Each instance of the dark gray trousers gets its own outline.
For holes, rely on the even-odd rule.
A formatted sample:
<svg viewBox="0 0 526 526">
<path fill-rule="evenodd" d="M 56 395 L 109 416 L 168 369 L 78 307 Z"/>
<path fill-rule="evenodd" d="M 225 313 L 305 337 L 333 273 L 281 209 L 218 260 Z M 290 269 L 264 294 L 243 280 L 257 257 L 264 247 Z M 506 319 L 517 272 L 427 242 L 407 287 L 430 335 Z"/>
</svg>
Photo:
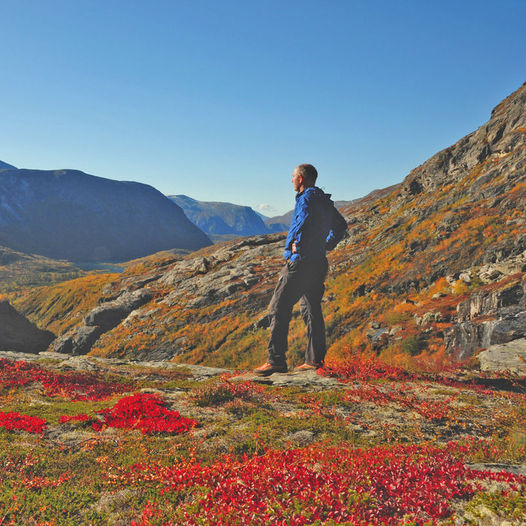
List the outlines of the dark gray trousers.
<svg viewBox="0 0 526 526">
<path fill-rule="evenodd" d="M 286 354 L 288 347 L 288 331 L 293 308 L 299 299 L 301 315 L 307 328 L 308 342 L 305 357 L 305 363 L 314 364 L 322 364 L 326 353 L 325 328 L 321 307 L 321 302 L 325 289 L 324 282 L 328 272 L 328 260 L 324 258 L 320 260 L 293 262 L 287 261 L 280 273 L 279 279 L 269 306 L 271 336 L 268 345 L 268 362 L 274 365 L 281 365 L 286 364 Z"/>
</svg>

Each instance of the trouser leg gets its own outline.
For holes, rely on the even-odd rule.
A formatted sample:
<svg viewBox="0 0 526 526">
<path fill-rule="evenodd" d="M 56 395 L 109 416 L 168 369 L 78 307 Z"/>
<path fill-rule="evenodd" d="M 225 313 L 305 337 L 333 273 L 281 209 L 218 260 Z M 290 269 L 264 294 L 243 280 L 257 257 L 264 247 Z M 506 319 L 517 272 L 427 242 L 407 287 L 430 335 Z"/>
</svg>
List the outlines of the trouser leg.
<svg viewBox="0 0 526 526">
<path fill-rule="evenodd" d="M 327 274 L 328 267 L 326 261 L 320 264 L 318 268 L 313 269 L 312 278 L 309 282 L 308 288 L 300 300 L 300 308 L 301 314 L 307 329 L 307 335 L 308 341 L 305 356 L 305 363 L 313 365 L 318 365 L 323 363 L 326 353 L 326 347 L 325 326 L 321 306 L 321 301 L 325 290 L 324 281 Z"/>
<path fill-rule="evenodd" d="M 291 270 L 286 264 L 282 270 L 269 307 L 270 326 L 271 334 L 268 345 L 268 362 L 274 365 L 279 365 L 286 364 L 286 355 L 288 348 L 288 331 L 293 307 L 304 292 L 304 278 L 301 272 L 297 270 Z"/>
</svg>

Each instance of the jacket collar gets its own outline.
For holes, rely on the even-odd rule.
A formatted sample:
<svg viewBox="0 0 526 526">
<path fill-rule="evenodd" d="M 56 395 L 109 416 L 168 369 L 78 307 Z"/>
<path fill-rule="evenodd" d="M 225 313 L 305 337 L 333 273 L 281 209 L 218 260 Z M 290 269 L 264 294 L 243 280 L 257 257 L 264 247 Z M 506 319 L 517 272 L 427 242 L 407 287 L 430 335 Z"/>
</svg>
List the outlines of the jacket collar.
<svg viewBox="0 0 526 526">
<path fill-rule="evenodd" d="M 316 186 L 311 186 L 306 188 L 305 189 L 305 190 L 297 193 L 295 198 L 298 200 L 300 196 L 304 195 L 305 193 L 313 191 L 314 189 L 319 190 Z"/>
</svg>

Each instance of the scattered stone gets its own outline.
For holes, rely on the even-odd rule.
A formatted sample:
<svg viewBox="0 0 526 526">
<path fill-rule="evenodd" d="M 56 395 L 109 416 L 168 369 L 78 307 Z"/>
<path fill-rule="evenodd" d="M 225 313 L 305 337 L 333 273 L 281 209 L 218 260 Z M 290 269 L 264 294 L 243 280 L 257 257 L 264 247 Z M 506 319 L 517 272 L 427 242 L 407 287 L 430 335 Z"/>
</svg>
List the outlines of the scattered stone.
<svg viewBox="0 0 526 526">
<path fill-rule="evenodd" d="M 297 447 L 304 447 L 310 444 L 314 441 L 315 436 L 313 432 L 308 430 L 300 430 L 288 436 L 288 440 Z"/>
<path fill-rule="evenodd" d="M 459 279 L 468 284 L 472 283 L 471 282 L 473 277 L 471 271 L 466 271 L 468 272 L 464 272 L 459 275 Z"/>
<path fill-rule="evenodd" d="M 447 282 L 450 286 L 453 286 L 456 282 L 458 278 L 453 275 L 449 275 L 445 278 Z"/>
</svg>

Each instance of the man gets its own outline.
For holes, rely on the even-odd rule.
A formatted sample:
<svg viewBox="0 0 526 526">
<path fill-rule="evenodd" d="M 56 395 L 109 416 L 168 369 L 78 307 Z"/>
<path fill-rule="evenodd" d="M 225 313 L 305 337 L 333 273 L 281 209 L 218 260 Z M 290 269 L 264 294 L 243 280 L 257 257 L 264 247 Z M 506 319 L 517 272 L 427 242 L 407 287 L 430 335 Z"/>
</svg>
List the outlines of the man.
<svg viewBox="0 0 526 526">
<path fill-rule="evenodd" d="M 286 262 L 280 273 L 280 277 L 269 306 L 271 335 L 268 346 L 268 362 L 254 370 L 255 375 L 267 376 L 276 372 L 287 372 L 286 354 L 288 346 L 288 331 L 293 307 L 299 299 L 301 314 L 307 328 L 308 343 L 305 355 L 305 363 L 295 369 L 299 371 L 315 370 L 323 365 L 326 352 L 325 327 L 321 307 L 321 300 L 325 291 L 324 283 L 328 270 L 326 251 L 333 249 L 346 233 L 347 224 L 330 199 L 330 194 L 326 194 L 315 185 L 318 174 L 313 165 L 303 164 L 295 168 L 292 178 L 294 189 L 297 193 L 293 217 L 286 241 L 284 255 Z"/>
</svg>

